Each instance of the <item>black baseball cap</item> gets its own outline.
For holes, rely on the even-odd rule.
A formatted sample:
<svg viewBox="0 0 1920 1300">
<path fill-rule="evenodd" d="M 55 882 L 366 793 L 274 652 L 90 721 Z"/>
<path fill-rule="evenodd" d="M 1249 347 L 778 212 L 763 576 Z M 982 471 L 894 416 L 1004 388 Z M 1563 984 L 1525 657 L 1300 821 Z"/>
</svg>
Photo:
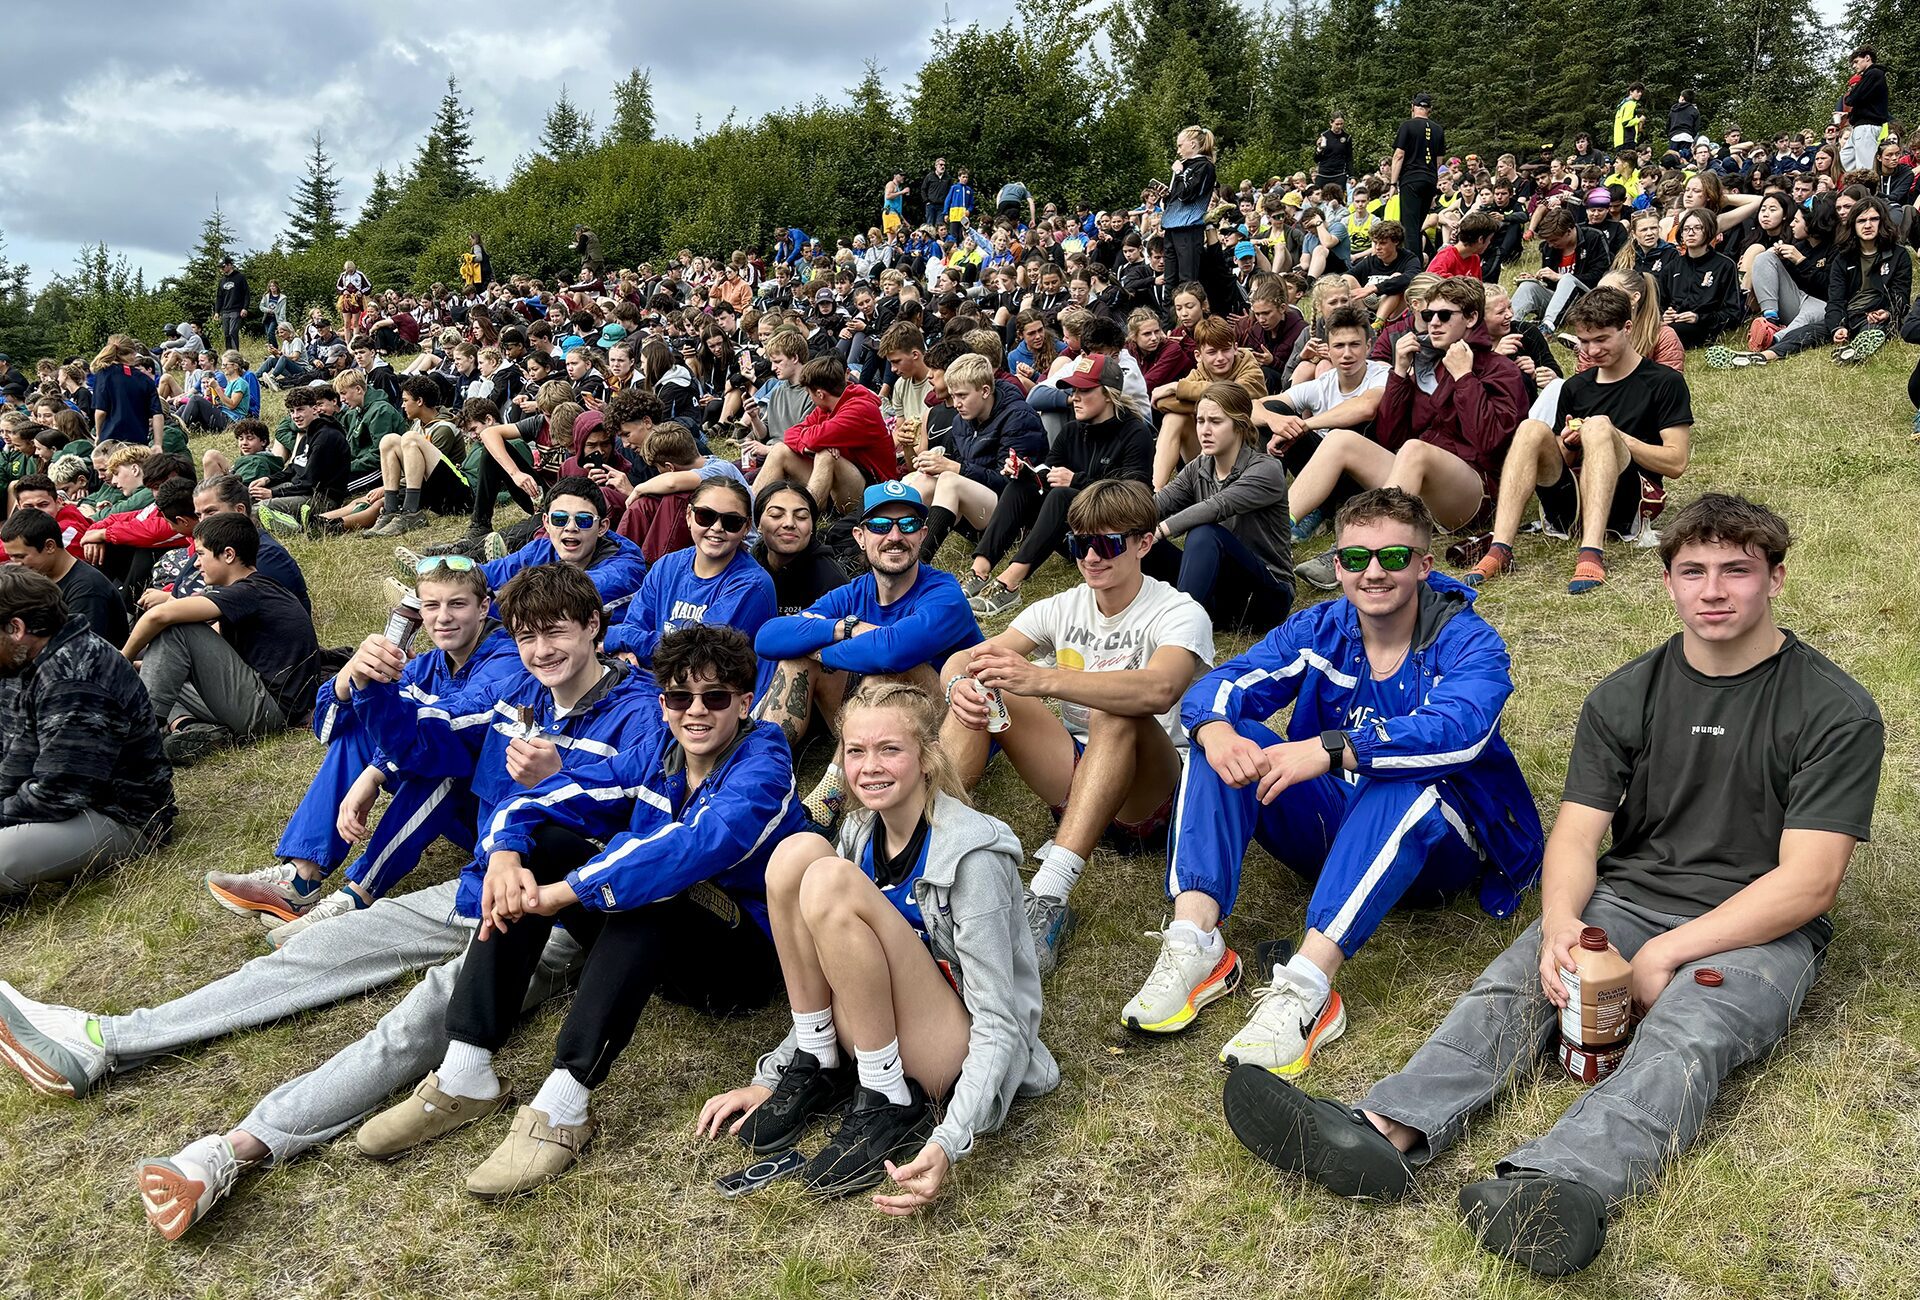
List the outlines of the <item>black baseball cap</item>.
<svg viewBox="0 0 1920 1300">
<path fill-rule="evenodd" d="M 1418 107 L 1432 107 L 1432 96 L 1424 91 L 1415 95 L 1411 101 L 1413 106 Z"/>
</svg>

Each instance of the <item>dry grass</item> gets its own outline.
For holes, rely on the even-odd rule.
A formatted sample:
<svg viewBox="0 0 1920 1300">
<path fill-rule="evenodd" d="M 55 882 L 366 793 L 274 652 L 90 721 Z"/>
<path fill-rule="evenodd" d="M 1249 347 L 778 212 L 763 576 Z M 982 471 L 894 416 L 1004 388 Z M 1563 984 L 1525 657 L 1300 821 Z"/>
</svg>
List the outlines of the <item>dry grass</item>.
<svg viewBox="0 0 1920 1300">
<path fill-rule="evenodd" d="M 88 1104 L 59 1106 L 0 1082 L 0 1181 L 16 1190 L 0 1207 L 0 1293 L 36 1296 L 426 1294 L 890 1296 L 1880 1296 L 1912 1293 L 1919 1157 L 1920 985 L 1911 920 L 1920 837 L 1915 733 L 1920 602 L 1904 349 L 1845 373 L 1814 353 L 1754 374 L 1693 374 L 1700 425 L 1688 488 L 1735 487 L 1782 508 L 1798 531 L 1782 619 L 1869 685 L 1886 715 L 1890 742 L 1874 843 L 1859 852 L 1838 909 L 1839 937 L 1795 1033 L 1770 1060 L 1738 1076 L 1716 1105 L 1704 1142 L 1673 1169 L 1663 1190 L 1626 1208 L 1595 1268 L 1558 1286 L 1518 1274 L 1478 1252 L 1455 1222 L 1453 1191 L 1557 1116 L 1578 1089 L 1549 1075 L 1520 1087 L 1426 1174 L 1412 1203 L 1388 1209 L 1356 1207 L 1276 1177 L 1241 1152 L 1221 1122 L 1214 1052 L 1245 1006 L 1226 1004 L 1182 1039 L 1146 1043 L 1116 1030 L 1116 1010 L 1144 974 L 1164 905 L 1159 863 L 1100 855 L 1076 897 L 1084 922 L 1049 992 L 1045 1033 L 1065 1072 L 1056 1095 L 1024 1105 L 958 1169 L 938 1211 L 905 1223 L 879 1218 L 861 1202 L 814 1206 L 783 1186 L 731 1203 L 711 1189 L 742 1152 L 692 1140 L 690 1119 L 709 1092 L 738 1083 L 785 1023 L 779 1010 L 725 1026 L 658 1005 L 595 1106 L 605 1136 L 580 1169 L 548 1192 L 496 1209 L 465 1198 L 458 1181 L 499 1135 L 489 1126 L 390 1167 L 359 1160 L 343 1142 L 257 1179 L 180 1245 L 165 1246 L 143 1221 L 129 1175 L 135 1160 L 231 1125 L 260 1093 L 352 1040 L 400 997 L 398 988 L 222 1041 L 111 1082 Z M 260 863 L 317 761 L 311 738 L 293 735 L 195 770 L 182 779 L 180 837 L 168 852 L 0 918 L 0 972 L 34 995 L 117 1012 L 184 992 L 261 952 L 257 929 L 214 907 L 198 883 L 202 871 Z M 1675 628 L 1650 552 L 1622 556 L 1610 586 L 1577 601 L 1562 594 L 1570 553 L 1523 541 L 1520 573 L 1490 590 L 1481 607 L 1513 646 L 1519 687 L 1505 725 L 1544 811 L 1555 802 L 1578 705 L 1592 682 Z M 1404 1060 L 1470 978 L 1525 922 L 1490 922 L 1470 902 L 1389 922 L 1342 977 L 1353 1028 L 1314 1068 L 1315 1089 L 1349 1097 Z M 350 541 L 295 547 L 309 574 L 324 642 L 344 643 L 376 625 L 383 546 Z M 1297 931 L 1306 891 L 1262 856 L 1229 937 L 1239 946 Z M 999 768 L 979 795 L 1032 845 L 1044 835 L 1043 810 Z M 540 1077 L 556 1021 L 549 1010 L 507 1052 L 503 1074 L 521 1088 Z M 440 879 L 460 857 L 442 847 L 421 874 Z"/>
</svg>

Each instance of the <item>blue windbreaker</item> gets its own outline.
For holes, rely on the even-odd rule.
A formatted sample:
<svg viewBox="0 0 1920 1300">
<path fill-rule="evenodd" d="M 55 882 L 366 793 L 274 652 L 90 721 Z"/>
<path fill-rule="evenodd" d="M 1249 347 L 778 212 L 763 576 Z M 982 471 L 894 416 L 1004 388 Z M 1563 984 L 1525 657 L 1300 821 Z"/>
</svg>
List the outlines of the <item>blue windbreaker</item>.
<svg viewBox="0 0 1920 1300">
<path fill-rule="evenodd" d="M 478 808 L 478 826 L 484 828 L 500 805 L 528 790 L 507 775 L 506 748 L 520 733 L 520 708 L 529 708 L 542 737 L 558 747 L 563 767 L 556 777 L 627 751 L 647 751 L 663 728 L 658 697 L 641 675 L 622 661 L 601 658 L 607 673 L 565 718 L 556 720 L 552 693 L 529 674 L 472 687 L 467 691 L 428 704 L 405 697 L 397 685 L 376 684 L 354 692 L 352 706 L 381 749 L 401 771 L 417 776 L 469 780 Z M 488 850 L 477 846 L 476 855 L 463 870 L 456 909 L 464 916 L 477 918 Z"/>
<path fill-rule="evenodd" d="M 398 684 L 402 696 L 418 704 L 433 704 L 443 696 L 476 688 L 495 689 L 492 684 L 524 672 L 514 641 L 495 620 L 489 619 L 480 641 L 457 672 L 451 670 L 445 652 L 433 647 L 408 659 Z M 350 701 L 340 702 L 334 692 L 334 676 L 328 676 L 318 684 L 312 724 L 316 736 L 325 745 L 359 733 L 363 727 Z M 378 753 L 373 761 L 393 772 L 395 766 Z"/>
<path fill-rule="evenodd" d="M 609 626 L 619 621 L 619 614 L 639 589 L 648 567 L 640 547 L 623 535 L 610 533 L 601 538 L 586 572 L 603 599 Z M 562 562 L 544 531 L 532 541 L 500 559 L 488 562 L 482 567 L 491 591 L 498 593 L 510 578 L 524 569 L 535 565 Z"/>
<path fill-rule="evenodd" d="M 694 573 L 695 548 L 687 547 L 664 556 L 649 569 L 635 597 L 627 604 L 624 618 L 607 633 L 604 646 L 609 653 L 630 653 L 649 666 L 661 637 L 678 628 L 699 624 L 735 627 L 752 640 L 762 625 L 776 613 L 777 605 L 772 578 L 743 545 L 718 576 L 703 580 Z"/>
<path fill-rule="evenodd" d="M 1433 573 L 1422 587 L 1412 655 L 1419 685 L 1417 706 L 1400 717 L 1375 717 L 1358 726 L 1350 726 L 1360 675 L 1368 671 L 1356 609 L 1345 599 L 1320 603 L 1298 612 L 1254 646 L 1199 680 L 1182 699 L 1181 719 L 1189 734 L 1210 721 L 1260 722 L 1292 703 L 1285 734 L 1291 740 L 1317 739 L 1323 730 L 1347 731 L 1362 776 L 1379 780 L 1445 781 L 1460 798 L 1489 864 L 1479 886 L 1479 903 L 1491 916 L 1504 917 L 1516 909 L 1524 891 L 1538 881 L 1545 836 L 1529 787 L 1498 727 L 1500 714 L 1513 689 L 1507 651 L 1501 636 L 1472 608 L 1476 591 L 1443 574 Z"/>
<path fill-rule="evenodd" d="M 810 609 L 798 615 L 775 617 L 763 625 L 756 640 L 756 652 L 764 659 L 778 661 L 816 654 L 825 667 L 867 675 L 904 673 L 922 665 L 938 667 L 954 653 L 978 644 L 983 637 L 957 579 L 950 573 L 921 563 L 913 587 L 891 606 L 880 604 L 875 577 L 870 572 L 824 595 Z M 850 613 L 877 627 L 876 631 L 834 643 L 834 625 Z"/>
<path fill-rule="evenodd" d="M 791 753 L 778 726 L 751 722 L 698 789 L 688 794 L 683 750 L 664 726 L 649 744 L 557 775 L 508 801 L 483 821 L 482 857 L 497 851 L 527 852 L 537 826 L 549 821 L 606 844 L 604 849 L 566 878 L 586 909 L 628 911 L 673 897 L 702 882 L 711 882 L 769 935 L 764 878 L 768 857 L 781 840 L 805 828 L 804 815 L 793 787 Z"/>
</svg>

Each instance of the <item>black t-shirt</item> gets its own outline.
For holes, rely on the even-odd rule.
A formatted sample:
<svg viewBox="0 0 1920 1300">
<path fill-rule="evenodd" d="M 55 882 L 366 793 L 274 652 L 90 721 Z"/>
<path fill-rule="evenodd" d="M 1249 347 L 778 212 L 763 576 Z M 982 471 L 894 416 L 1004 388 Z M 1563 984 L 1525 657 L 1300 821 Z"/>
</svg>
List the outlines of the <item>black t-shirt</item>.
<svg viewBox="0 0 1920 1300">
<path fill-rule="evenodd" d="M 1599 878 L 1626 900 L 1682 917 L 1705 914 L 1777 865 L 1783 829 L 1809 829 L 1868 839 L 1884 744 L 1884 724 L 1872 696 L 1833 663 L 1788 632 L 1780 652 L 1745 672 L 1727 677 L 1704 676 L 1685 661 L 1680 634 L 1611 674 L 1589 694 L 1578 722 L 1564 792 L 1566 801 L 1613 812 L 1611 847 L 1598 859 Z M 1808 927 L 1822 941 L 1831 933 L 1824 916 Z"/>
<path fill-rule="evenodd" d="M 1394 150 L 1405 151 L 1398 178 L 1403 179 L 1412 174 L 1436 177 L 1438 163 L 1445 150 L 1444 133 L 1440 126 L 1430 118 L 1409 118 L 1401 123 L 1394 142 Z"/>
<path fill-rule="evenodd" d="M 298 721 L 311 710 L 316 676 L 317 639 L 310 615 L 291 592 L 257 571 L 229 586 L 207 588 L 201 593 L 220 609 L 220 633 L 260 677 L 289 720 Z"/>
<path fill-rule="evenodd" d="M 1644 356 L 1633 372 L 1617 382 L 1601 383 L 1598 367 L 1575 374 L 1560 389 L 1554 424 L 1556 431 L 1564 429 L 1567 420 L 1574 417 L 1605 416 L 1626 436 L 1647 443 L 1659 443 L 1661 429 L 1694 423 L 1688 386 L 1683 374 Z M 1623 472 L 1635 472 L 1657 483 L 1661 477 L 1644 468 L 1630 465 Z"/>
<path fill-rule="evenodd" d="M 70 611 L 84 615 L 95 633 L 116 648 L 123 647 L 130 631 L 127 608 L 116 586 L 91 564 L 77 560 L 57 585 Z"/>
</svg>

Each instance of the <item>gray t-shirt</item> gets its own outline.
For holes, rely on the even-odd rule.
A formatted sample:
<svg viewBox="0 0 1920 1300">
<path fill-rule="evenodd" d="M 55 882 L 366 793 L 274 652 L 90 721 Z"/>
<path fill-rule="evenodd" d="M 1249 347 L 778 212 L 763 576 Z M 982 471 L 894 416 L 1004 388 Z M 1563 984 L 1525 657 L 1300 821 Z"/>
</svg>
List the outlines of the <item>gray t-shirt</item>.
<svg viewBox="0 0 1920 1300">
<path fill-rule="evenodd" d="M 1566 801 L 1613 812 L 1611 847 L 1598 860 L 1599 878 L 1625 899 L 1671 915 L 1696 916 L 1711 910 L 1777 865 L 1782 830 L 1807 828 L 1868 839 L 1884 746 L 1884 724 L 1873 698 L 1836 665 L 1788 632 L 1780 652 L 1745 672 L 1729 677 L 1704 676 L 1685 661 L 1680 635 L 1615 671 L 1589 694 L 1578 722 L 1564 792 Z M 1823 916 L 1809 926 L 1823 942 L 1831 930 Z"/>
</svg>

